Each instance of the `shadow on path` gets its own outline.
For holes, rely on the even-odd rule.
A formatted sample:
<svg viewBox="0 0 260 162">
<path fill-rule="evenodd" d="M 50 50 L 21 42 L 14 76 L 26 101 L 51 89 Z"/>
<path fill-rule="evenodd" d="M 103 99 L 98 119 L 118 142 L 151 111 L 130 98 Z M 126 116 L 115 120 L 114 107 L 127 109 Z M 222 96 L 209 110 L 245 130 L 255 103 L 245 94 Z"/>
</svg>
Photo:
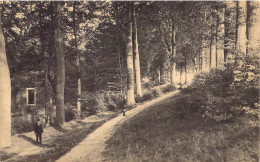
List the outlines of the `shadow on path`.
<svg viewBox="0 0 260 162">
<path fill-rule="evenodd" d="M 38 143 L 33 139 L 24 135 L 18 135 L 18 137 L 22 138 L 31 143 L 32 144 L 36 145 L 40 147 L 43 147 L 48 148 L 53 147 L 53 145 L 47 144 L 42 144 Z"/>
</svg>

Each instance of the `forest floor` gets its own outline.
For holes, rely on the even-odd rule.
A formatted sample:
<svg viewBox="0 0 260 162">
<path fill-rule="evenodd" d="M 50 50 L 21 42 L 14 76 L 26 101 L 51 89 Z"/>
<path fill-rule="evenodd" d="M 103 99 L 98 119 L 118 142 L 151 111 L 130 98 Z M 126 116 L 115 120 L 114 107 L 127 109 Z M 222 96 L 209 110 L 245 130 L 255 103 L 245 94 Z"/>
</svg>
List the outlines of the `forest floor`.
<svg viewBox="0 0 260 162">
<path fill-rule="evenodd" d="M 0 161 L 17 161 L 21 162 L 34 161 L 40 162 L 53 161 L 60 159 L 57 161 L 63 161 L 64 159 L 71 159 L 64 161 L 75 161 L 70 158 L 76 158 L 80 161 L 81 156 L 79 155 L 83 152 L 85 157 L 88 157 L 89 161 L 96 161 L 97 159 L 101 159 L 101 155 L 102 151 L 105 147 L 105 143 L 111 136 L 117 127 L 130 118 L 140 112 L 146 108 L 171 96 L 177 92 L 178 91 L 171 92 L 151 101 L 145 103 L 141 103 L 137 104 L 135 108 L 126 112 L 127 116 L 123 116 L 117 112 L 106 112 L 91 116 L 79 121 L 72 121 L 65 123 L 65 125 L 62 129 L 58 129 L 53 127 L 48 127 L 44 128 L 43 139 L 42 144 L 37 144 L 35 141 L 35 137 L 34 132 L 23 133 L 12 136 L 12 146 L 8 148 L 0 149 Z M 152 88 L 155 89 L 159 89 L 166 85 L 163 85 Z M 65 154 L 66 156 L 60 157 Z"/>
</svg>

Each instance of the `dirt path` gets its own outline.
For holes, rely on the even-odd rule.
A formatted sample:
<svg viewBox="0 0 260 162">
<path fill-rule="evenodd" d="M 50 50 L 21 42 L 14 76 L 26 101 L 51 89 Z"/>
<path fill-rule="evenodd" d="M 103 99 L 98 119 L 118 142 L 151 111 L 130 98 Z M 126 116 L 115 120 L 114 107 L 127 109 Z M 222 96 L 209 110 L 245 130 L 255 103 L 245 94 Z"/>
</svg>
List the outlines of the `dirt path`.
<svg viewBox="0 0 260 162">
<path fill-rule="evenodd" d="M 64 161 L 77 162 L 82 161 L 95 162 L 102 161 L 102 152 L 105 148 L 105 142 L 112 136 L 118 126 L 119 127 L 124 122 L 135 115 L 154 104 L 158 102 L 161 102 L 170 97 L 178 93 L 179 93 L 178 89 L 177 91 L 171 92 L 165 95 L 154 100 L 139 106 L 134 109 L 131 110 L 126 112 L 127 116 L 123 116 L 121 115 L 105 123 L 100 127 L 90 134 L 80 143 L 69 152 L 56 161 L 59 162 L 66 162 Z"/>
</svg>

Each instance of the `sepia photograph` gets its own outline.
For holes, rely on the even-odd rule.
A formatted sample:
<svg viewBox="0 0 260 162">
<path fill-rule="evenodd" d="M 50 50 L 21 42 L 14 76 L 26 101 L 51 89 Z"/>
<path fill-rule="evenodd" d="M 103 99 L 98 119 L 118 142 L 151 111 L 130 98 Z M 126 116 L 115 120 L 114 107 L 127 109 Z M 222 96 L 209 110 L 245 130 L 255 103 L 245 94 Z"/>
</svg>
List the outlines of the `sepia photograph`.
<svg viewBox="0 0 260 162">
<path fill-rule="evenodd" d="M 131 0 L 23 0 L 0 0 L 0 162 L 200 162 L 259 162 L 260 146 L 259 133 L 260 119 L 260 88 L 260 0 L 241 1 L 237 0 L 197 1 L 179 0 L 139 0 L 135 1 Z"/>
</svg>

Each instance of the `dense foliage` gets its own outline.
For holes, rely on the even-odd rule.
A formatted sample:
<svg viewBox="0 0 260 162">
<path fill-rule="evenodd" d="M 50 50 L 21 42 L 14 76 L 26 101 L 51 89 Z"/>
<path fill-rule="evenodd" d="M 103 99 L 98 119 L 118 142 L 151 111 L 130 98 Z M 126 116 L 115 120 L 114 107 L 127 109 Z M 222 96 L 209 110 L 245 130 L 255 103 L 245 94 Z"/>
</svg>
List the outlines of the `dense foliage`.
<svg viewBox="0 0 260 162">
<path fill-rule="evenodd" d="M 202 113 L 205 118 L 217 120 L 217 121 L 226 120 L 230 119 L 242 113 L 249 113 L 255 115 L 257 118 L 258 112 L 259 88 L 259 71 L 258 56 L 254 55 L 242 56 L 237 54 L 232 61 L 227 64 L 225 70 L 212 69 L 209 73 L 203 73 L 196 75 L 192 84 L 187 88 L 182 90 L 184 96 L 181 96 L 178 102 L 180 105 L 182 110 L 186 111 L 185 109 L 194 111 L 198 111 Z"/>
</svg>

